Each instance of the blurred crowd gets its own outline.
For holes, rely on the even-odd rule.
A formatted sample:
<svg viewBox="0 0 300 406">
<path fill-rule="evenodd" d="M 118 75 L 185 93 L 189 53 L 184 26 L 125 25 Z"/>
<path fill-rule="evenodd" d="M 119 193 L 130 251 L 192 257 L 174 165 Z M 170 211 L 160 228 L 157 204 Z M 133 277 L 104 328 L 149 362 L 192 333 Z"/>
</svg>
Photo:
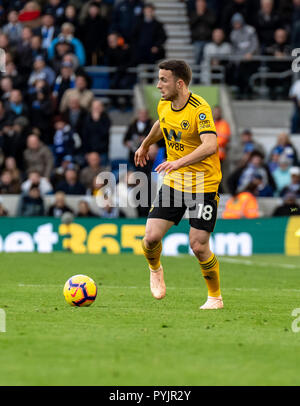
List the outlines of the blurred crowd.
<svg viewBox="0 0 300 406">
<path fill-rule="evenodd" d="M 37 1 L 5 0 L 0 2 L 0 46 L 5 52 L 5 58 L 0 59 L 2 64 L 0 80 L 0 194 L 21 194 L 18 215 L 56 215 L 64 205 L 64 195 L 96 195 L 100 189 L 95 180 L 99 173 L 117 166 L 117 162 L 110 162 L 109 153 L 111 118 L 103 102 L 95 97 L 91 89 L 92 79 L 85 71 L 85 65 L 105 65 L 118 68 L 110 76 L 111 88 L 131 88 L 135 80 L 134 75 L 126 73 L 126 68 L 143 63 L 153 63 L 164 57 L 164 44 L 166 37 L 163 25 L 156 19 L 154 6 L 138 0 L 123 0 L 115 3 L 110 0 L 83 1 L 79 0 L 64 1 L 60 0 Z M 152 124 L 147 112 L 142 110 L 129 126 L 124 138 L 124 144 L 128 149 L 128 168 L 134 168 L 133 151 L 147 133 Z M 53 208 L 47 213 L 43 199 L 47 194 L 54 194 L 59 209 Z M 121 109 L 131 108 L 130 101 L 112 97 L 112 106 Z M 158 149 L 157 145 L 153 150 L 152 160 L 144 170 L 148 175 Z M 123 215 L 107 208 L 108 212 L 96 213 L 104 216 Z M 86 201 L 79 204 L 82 210 L 87 205 Z M 134 215 L 144 215 L 142 209 Z"/>
<path fill-rule="evenodd" d="M 250 98 L 252 90 L 249 81 L 250 75 L 262 68 L 267 72 L 280 72 L 289 71 L 292 62 L 283 58 L 290 58 L 292 49 L 300 47 L 300 0 L 294 0 L 187 0 L 191 33 L 195 51 L 195 62 L 202 65 L 202 82 L 208 82 L 208 66 L 212 66 L 212 72 L 219 73 L 220 69 L 224 70 L 227 83 L 237 88 L 237 97 L 244 98 Z M 287 98 L 291 82 L 291 77 L 278 79 L 269 78 L 266 82 L 271 98 Z M 262 64 L 252 58 L 258 55 L 275 57 L 275 61 L 267 61 Z M 228 63 L 227 57 L 236 57 L 241 60 Z"/>
<path fill-rule="evenodd" d="M 104 65 L 117 68 L 110 75 L 109 82 L 112 89 L 128 89 L 134 85 L 137 77 L 125 69 L 143 63 L 152 64 L 166 56 L 164 47 L 167 37 L 163 24 L 156 18 L 155 7 L 140 0 L 46 0 L 42 1 L 4 0 L 0 2 L 0 46 L 5 52 L 6 58 L 0 55 L 0 186 L 0 194 L 21 194 L 18 210 L 18 215 L 59 215 L 67 209 L 65 198 L 69 195 L 96 196 L 99 190 L 96 179 L 99 173 L 110 170 L 118 176 L 118 189 L 124 194 L 134 186 L 129 176 L 119 176 L 116 170 L 118 162 L 110 162 L 109 155 L 111 119 L 109 111 L 91 90 L 92 80 L 84 68 L 91 65 Z M 272 55 L 280 59 L 290 54 L 291 48 L 300 45 L 300 0 L 227 0 L 186 0 L 193 40 L 195 45 L 197 62 L 205 67 L 208 55 L 241 55 L 247 63 L 228 65 L 228 79 L 239 86 L 241 93 L 248 93 L 248 77 L 255 65 L 248 64 L 254 54 Z M 298 156 L 287 135 L 282 133 L 270 157 L 266 157 L 262 147 L 254 143 L 250 130 L 241 135 L 240 161 L 234 173 L 230 174 L 226 186 L 234 197 L 251 186 L 252 196 L 299 196 Z M 128 152 L 129 169 L 135 171 L 134 153 L 153 125 L 147 111 L 141 110 L 129 125 L 123 140 Z M 125 216 L 145 216 L 148 208 L 137 208 L 131 213 L 114 208 L 114 195 L 106 206 L 96 213 L 92 212 L 87 199 L 80 201 L 77 215 L 100 215 L 104 217 Z M 223 119 L 220 107 L 216 106 L 213 111 L 217 130 L 221 164 L 225 165 L 231 130 L 229 124 Z M 165 158 L 163 142 L 151 147 L 149 163 L 143 170 L 149 178 L 153 164 Z M 299 82 L 290 92 L 296 107 L 294 120 L 295 128 L 299 127 L 300 88 Z M 127 110 L 132 106 L 129 98 L 111 97 L 111 107 Z M 44 204 L 44 197 L 50 194 L 56 197 L 54 204 L 49 210 Z M 282 81 L 280 90 L 286 93 L 290 83 Z M 6 209 L 0 203 L 0 215 L 5 215 Z M 274 84 L 274 97 L 281 94 Z M 283 60 L 280 69 L 286 69 Z M 206 82 L 205 69 L 202 82 Z M 212 60 L 216 67 L 220 62 Z"/>
</svg>

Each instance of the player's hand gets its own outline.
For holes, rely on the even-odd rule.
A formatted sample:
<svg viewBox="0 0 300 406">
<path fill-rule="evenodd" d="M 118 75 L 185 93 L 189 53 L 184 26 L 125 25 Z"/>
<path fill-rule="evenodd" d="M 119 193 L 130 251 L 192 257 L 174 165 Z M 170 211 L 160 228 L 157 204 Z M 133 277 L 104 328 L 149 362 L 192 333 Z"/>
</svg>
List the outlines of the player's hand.
<svg viewBox="0 0 300 406">
<path fill-rule="evenodd" d="M 162 163 L 155 168 L 155 171 L 159 173 L 164 172 L 167 174 L 170 172 L 175 170 L 175 171 L 179 169 L 180 167 L 178 160 L 174 160 L 176 161 L 166 161 Z"/>
<path fill-rule="evenodd" d="M 134 157 L 135 166 L 139 166 L 144 167 L 149 159 L 149 155 L 148 152 L 149 148 L 146 148 L 141 145 L 137 150 Z"/>
</svg>

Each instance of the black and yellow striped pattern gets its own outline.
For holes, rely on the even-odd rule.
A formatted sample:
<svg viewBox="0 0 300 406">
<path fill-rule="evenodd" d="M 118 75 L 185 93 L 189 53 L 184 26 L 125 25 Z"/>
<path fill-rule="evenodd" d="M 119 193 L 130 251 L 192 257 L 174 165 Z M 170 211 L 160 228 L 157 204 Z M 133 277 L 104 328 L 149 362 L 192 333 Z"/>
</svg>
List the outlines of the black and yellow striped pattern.
<svg viewBox="0 0 300 406">
<path fill-rule="evenodd" d="M 145 243 L 144 245 L 144 240 L 142 240 L 142 248 L 145 256 L 149 265 L 152 270 L 155 270 L 159 268 L 161 264 L 160 263 L 160 257 L 162 249 L 162 242 L 160 241 L 152 248 L 146 248 Z"/>
<path fill-rule="evenodd" d="M 212 268 L 216 265 L 217 261 L 218 261 L 216 256 L 213 253 L 213 258 L 208 262 L 200 263 L 202 269 L 204 270 L 208 270 Z"/>
<path fill-rule="evenodd" d="M 194 97 L 193 97 L 191 93 L 189 100 L 188 101 L 189 105 L 190 104 L 194 107 L 196 108 L 200 106 L 201 104 L 201 102 Z"/>
</svg>

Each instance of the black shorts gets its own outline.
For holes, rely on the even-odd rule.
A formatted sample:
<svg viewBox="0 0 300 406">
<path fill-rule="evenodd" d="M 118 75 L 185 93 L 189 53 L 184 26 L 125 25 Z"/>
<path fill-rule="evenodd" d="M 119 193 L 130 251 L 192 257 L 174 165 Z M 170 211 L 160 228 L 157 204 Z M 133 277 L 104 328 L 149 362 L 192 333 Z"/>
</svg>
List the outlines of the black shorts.
<svg viewBox="0 0 300 406">
<path fill-rule="evenodd" d="M 209 193 L 184 193 L 176 190 L 165 185 L 162 185 L 149 211 L 148 218 L 158 218 L 171 221 L 178 225 L 188 208 L 189 216 L 189 223 L 192 227 L 200 230 L 204 230 L 209 232 L 213 232 L 217 217 L 217 211 L 219 199 L 219 195 L 217 192 Z"/>
</svg>

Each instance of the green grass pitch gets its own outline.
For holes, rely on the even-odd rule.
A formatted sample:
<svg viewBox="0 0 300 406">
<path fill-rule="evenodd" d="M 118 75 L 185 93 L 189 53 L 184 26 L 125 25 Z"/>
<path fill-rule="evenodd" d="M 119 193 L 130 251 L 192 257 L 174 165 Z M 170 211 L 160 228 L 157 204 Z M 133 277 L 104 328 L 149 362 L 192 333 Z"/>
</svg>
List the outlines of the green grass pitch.
<svg viewBox="0 0 300 406">
<path fill-rule="evenodd" d="M 117 256 L 101 255 L 74 255 L 67 253 L 47 254 L 1 254 L 1 275 L 0 306 L 6 313 L 6 333 L 0 333 L 0 385 L 300 385 L 300 333 L 292 332 L 292 310 L 300 306 L 300 266 L 298 258 L 280 256 L 220 257 L 222 290 L 225 308 L 217 311 L 199 311 L 206 298 L 206 287 L 195 258 L 188 256 L 163 258 L 167 291 L 165 299 L 158 301 L 152 298 L 149 288 L 149 277 L 143 257 L 126 254 Z M 98 297 L 90 308 L 72 308 L 64 300 L 62 292 L 65 281 L 79 272 L 92 277 L 98 285 Z"/>
</svg>

